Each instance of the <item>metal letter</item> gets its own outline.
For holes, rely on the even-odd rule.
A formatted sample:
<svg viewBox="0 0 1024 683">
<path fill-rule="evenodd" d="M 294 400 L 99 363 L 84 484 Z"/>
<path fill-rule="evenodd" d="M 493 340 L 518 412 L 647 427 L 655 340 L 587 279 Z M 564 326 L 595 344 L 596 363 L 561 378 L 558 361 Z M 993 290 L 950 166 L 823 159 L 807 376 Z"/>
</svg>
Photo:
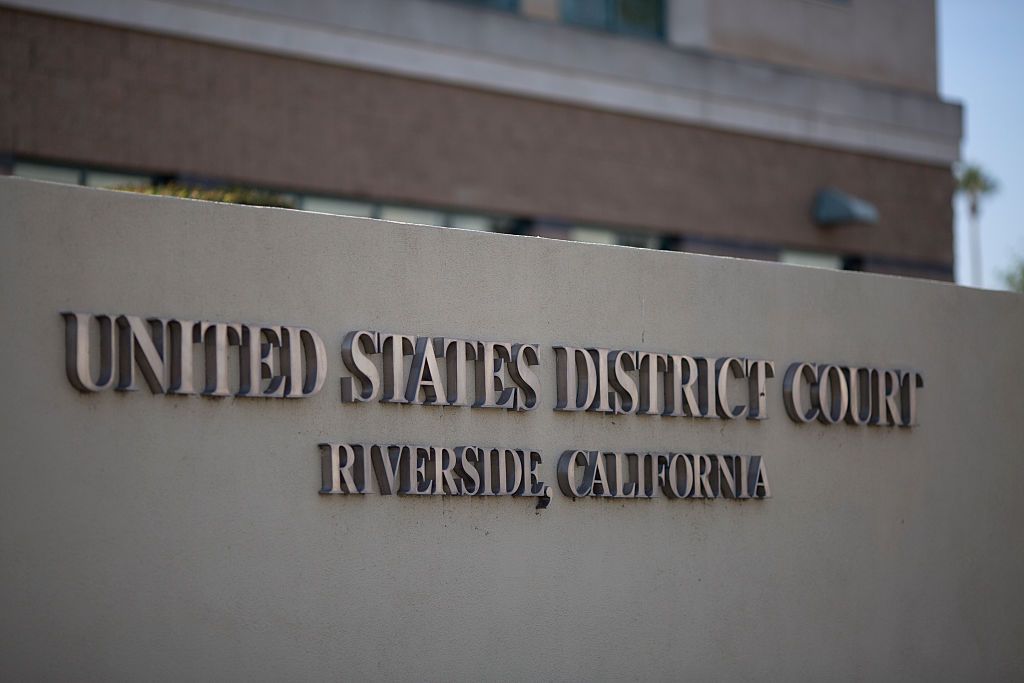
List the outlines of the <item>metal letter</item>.
<svg viewBox="0 0 1024 683">
<path fill-rule="evenodd" d="M 694 454 L 690 456 L 693 461 L 693 490 L 691 496 L 693 498 L 715 498 L 717 493 L 709 480 L 712 473 L 712 466 L 710 456 L 702 454 Z"/>
<path fill-rule="evenodd" d="M 407 495 L 432 495 L 435 482 L 426 479 L 426 462 L 431 450 L 427 447 L 409 445 L 402 448 L 405 466 L 402 470 L 401 486 L 399 493 Z"/>
<path fill-rule="evenodd" d="M 65 312 L 61 314 L 65 320 L 66 364 L 66 374 L 71 384 L 78 390 L 84 392 L 94 392 L 108 389 L 113 383 L 114 346 L 113 341 L 113 322 L 110 316 Z M 92 377 L 91 360 L 93 346 L 91 324 L 94 319 L 99 325 L 99 377 L 94 381 Z"/>
<path fill-rule="evenodd" d="M 636 353 L 629 351 L 612 351 L 609 357 L 609 381 L 614 390 L 612 394 L 613 412 L 617 414 L 632 414 L 636 412 L 638 405 L 638 393 L 636 381 L 627 373 L 636 370 Z"/>
<path fill-rule="evenodd" d="M 774 362 L 765 360 L 748 360 L 746 372 L 749 379 L 749 411 L 746 419 L 757 420 L 767 419 L 766 379 L 775 377 Z"/>
<path fill-rule="evenodd" d="M 668 368 L 664 381 L 664 409 L 662 414 L 666 416 L 691 416 L 696 417 L 700 415 L 699 403 L 694 388 L 698 378 L 698 366 L 694 358 L 681 355 L 668 355 Z"/>
<path fill-rule="evenodd" d="M 524 457 L 524 467 L 523 484 L 521 490 L 521 495 L 528 496 L 536 496 L 543 497 L 547 495 L 547 488 L 542 481 L 539 480 L 537 469 L 541 462 L 541 454 L 537 451 L 527 451 Z"/>
<path fill-rule="evenodd" d="M 554 346 L 556 357 L 557 391 L 556 411 L 585 411 L 593 401 L 596 394 L 596 371 L 593 360 L 586 349 L 566 346 Z"/>
<path fill-rule="evenodd" d="M 731 455 L 714 455 L 714 470 L 717 474 L 716 479 L 716 489 L 721 497 L 732 498 L 734 499 L 738 497 L 736 464 L 736 457 Z"/>
<path fill-rule="evenodd" d="M 540 382 L 535 372 L 530 367 L 539 365 L 539 346 L 535 344 L 520 344 L 512 346 L 512 362 L 507 366 L 513 381 L 519 386 L 516 395 L 515 407 L 516 411 L 531 411 L 537 407 L 539 400 Z"/>
<path fill-rule="evenodd" d="M 491 448 L 489 449 L 481 448 L 479 451 L 479 463 L 478 468 L 481 480 L 481 489 L 479 495 L 486 496 L 494 496 L 496 487 L 494 481 L 495 477 L 493 464 L 493 460 L 496 456 L 496 449 Z"/>
<path fill-rule="evenodd" d="M 414 350 L 413 346 L 414 338 L 408 335 L 384 333 L 379 333 L 380 347 L 383 354 L 383 371 L 384 377 L 382 402 L 403 404 L 408 402 L 404 394 L 406 386 L 404 356 L 412 354 Z"/>
<path fill-rule="evenodd" d="M 318 445 L 321 450 L 321 464 L 322 486 L 319 492 L 321 494 L 340 494 L 344 493 L 341 487 L 341 477 L 339 467 L 339 444 L 322 443 Z"/>
<path fill-rule="evenodd" d="M 564 495 L 574 498 L 590 496 L 592 488 L 592 474 L 589 483 L 586 479 L 581 483 L 577 482 L 577 477 L 579 464 L 578 460 L 581 456 L 584 461 L 583 465 L 585 470 L 589 470 L 587 452 L 580 450 L 567 450 L 560 456 L 557 466 L 557 478 L 559 487 Z"/>
<path fill-rule="evenodd" d="M 118 391 L 133 391 L 137 389 L 134 377 L 134 368 L 137 363 L 152 393 L 163 393 L 165 380 L 164 343 L 166 320 L 152 317 L 145 322 L 141 317 L 121 315 L 116 320 L 119 330 L 118 357 Z"/>
<path fill-rule="evenodd" d="M 793 421 L 803 423 L 810 422 L 818 417 L 819 408 L 815 406 L 804 408 L 804 393 L 802 381 L 807 379 L 812 390 L 817 379 L 817 364 L 796 362 L 790 365 L 784 379 L 784 403 L 788 414 Z"/>
<path fill-rule="evenodd" d="M 636 481 L 631 481 L 627 482 L 627 475 L 629 472 L 629 464 L 626 458 L 626 454 L 618 452 L 609 453 L 613 459 L 613 465 L 612 472 L 613 476 L 612 497 L 619 498 L 636 497 L 637 485 Z"/>
<path fill-rule="evenodd" d="M 478 463 L 480 460 L 480 450 L 474 447 L 468 447 L 459 447 L 455 449 L 456 459 L 456 471 L 459 475 L 462 481 L 462 490 L 464 496 L 480 495 L 482 486 L 479 469 L 472 463 Z"/>
<path fill-rule="evenodd" d="M 699 405 L 701 409 L 699 417 L 710 419 L 718 419 L 716 390 L 717 386 L 717 358 L 697 358 L 698 367 L 703 366 L 703 372 L 698 373 L 701 380 L 698 386 Z"/>
<path fill-rule="evenodd" d="M 748 472 L 749 490 L 752 498 L 770 498 L 772 494 L 768 480 L 766 467 L 764 458 L 760 456 L 751 456 Z"/>
<path fill-rule="evenodd" d="M 204 343 L 205 353 L 205 362 L 204 367 L 206 382 L 203 392 L 204 395 L 224 397 L 232 395 L 228 383 L 228 370 L 227 353 L 229 344 L 237 345 L 241 343 L 241 326 L 236 324 L 201 321 L 194 330 L 198 342 Z"/>
<path fill-rule="evenodd" d="M 604 453 L 599 451 L 590 451 L 588 454 L 588 459 L 590 463 L 588 469 L 590 473 L 586 478 L 589 479 L 591 490 L 591 495 L 595 496 L 608 497 L 613 496 L 608 475 Z"/>
<path fill-rule="evenodd" d="M 476 342 L 458 339 L 434 337 L 435 355 L 446 358 L 446 397 L 448 405 L 455 406 L 469 406 L 470 402 L 466 384 L 466 364 L 468 360 L 474 360 L 476 356 L 475 350 Z"/>
<path fill-rule="evenodd" d="M 312 329 L 301 327 L 281 326 L 282 344 L 280 357 L 281 363 L 281 374 L 287 378 L 284 393 L 284 398 L 306 398 L 317 394 L 325 384 L 327 369 L 326 348 L 320 336 Z"/>
<path fill-rule="evenodd" d="M 352 470 L 357 460 L 354 448 L 348 444 L 321 443 L 322 483 L 321 494 L 360 494 L 364 492 L 356 485 Z"/>
<path fill-rule="evenodd" d="M 817 402 L 819 409 L 818 420 L 826 424 L 834 424 L 843 420 L 848 411 L 849 405 L 848 389 L 845 376 L 839 367 L 832 365 L 826 365 L 819 368 L 817 392 Z"/>
<path fill-rule="evenodd" d="M 495 495 L 512 495 L 518 490 L 522 482 L 524 470 L 519 451 L 507 448 L 497 449 L 497 468 L 498 482 L 495 491 Z"/>
<path fill-rule="evenodd" d="M 275 364 L 273 360 L 273 348 L 276 347 L 280 350 L 282 346 L 282 336 L 280 327 L 274 326 L 243 325 L 242 345 L 240 351 L 240 385 L 238 395 L 245 397 L 279 398 L 284 396 L 286 377 L 282 374 L 275 374 Z M 266 389 L 261 385 L 264 378 L 270 380 Z M 262 342 L 265 337 L 266 343 Z"/>
<path fill-rule="evenodd" d="M 846 422 L 853 425 L 863 426 L 870 422 L 872 414 L 872 394 L 871 390 L 872 378 L 872 371 L 868 368 L 849 367 L 844 369 L 846 375 L 849 394 L 849 406 L 846 416 Z M 862 376 L 864 381 L 863 386 L 861 382 Z"/>
<path fill-rule="evenodd" d="M 609 388 L 609 358 L 610 350 L 602 348 L 586 349 L 592 358 L 596 372 L 596 399 L 588 406 L 588 411 L 607 413 L 612 412 Z"/>
<path fill-rule="evenodd" d="M 728 395 L 728 374 L 730 367 L 735 378 L 744 378 L 746 374 L 746 363 L 744 359 L 728 357 L 717 361 L 715 371 L 717 383 L 718 402 L 717 411 L 720 416 L 729 419 L 738 419 L 743 418 L 748 414 L 749 406 L 745 403 L 730 407 Z"/>
<path fill-rule="evenodd" d="M 688 454 L 670 453 L 667 456 L 667 467 L 659 473 L 662 483 L 662 490 L 668 498 L 685 498 L 691 494 L 694 483 L 694 469 Z M 681 463 L 683 467 L 682 473 L 679 469 Z M 684 477 L 684 481 L 680 481 L 680 477 Z"/>
<path fill-rule="evenodd" d="M 873 382 L 875 390 L 875 402 L 871 425 L 886 425 L 901 424 L 902 420 L 898 394 L 900 390 L 901 380 L 900 382 L 901 372 L 893 370 L 877 370 L 873 371 Z"/>
<path fill-rule="evenodd" d="M 658 375 L 665 372 L 667 359 L 667 354 L 642 351 L 637 351 L 636 355 L 639 374 L 639 399 L 638 414 L 655 415 L 659 414 L 657 393 L 658 385 Z"/>
<path fill-rule="evenodd" d="M 195 321 L 172 319 L 168 321 L 167 331 L 170 354 L 170 377 L 168 389 L 168 393 L 185 395 L 195 393 L 194 378 L 194 369 Z"/>
<path fill-rule="evenodd" d="M 462 489 L 454 480 L 453 473 L 456 463 L 455 453 L 450 448 L 440 447 L 431 447 L 430 450 L 434 465 L 433 488 L 433 493 L 437 495 L 462 495 Z"/>
<path fill-rule="evenodd" d="M 635 458 L 636 472 L 636 486 L 635 493 L 636 497 L 652 498 L 654 494 L 654 476 L 648 477 L 648 470 L 653 459 L 650 453 L 635 453 L 631 454 Z"/>
<path fill-rule="evenodd" d="M 514 408 L 518 391 L 514 388 L 504 386 L 502 371 L 503 364 L 511 362 L 511 345 L 504 342 L 478 342 L 477 351 L 476 374 L 476 393 L 473 407 L 484 408 Z"/>
<path fill-rule="evenodd" d="M 894 426 L 903 426 L 902 412 L 900 402 L 901 398 L 902 370 L 887 370 L 884 372 L 885 378 L 885 387 L 884 398 L 888 413 Z"/>
<path fill-rule="evenodd" d="M 403 454 L 409 447 L 399 445 L 381 446 L 375 447 L 371 455 L 379 490 L 382 495 L 392 495 L 398 492 L 398 487 L 400 483 L 400 467 Z"/>
<path fill-rule="evenodd" d="M 348 332 L 344 338 L 341 351 L 343 362 L 352 377 L 341 377 L 341 401 L 346 402 L 366 402 L 378 400 L 381 384 L 379 371 L 367 354 L 378 354 L 380 350 L 378 333 L 365 330 Z M 353 380 L 358 380 L 360 387 L 356 392 Z"/>
<path fill-rule="evenodd" d="M 901 414 L 902 418 L 901 422 L 901 426 L 910 427 L 917 425 L 917 407 L 916 388 L 923 388 L 923 378 L 920 372 L 913 371 L 904 372 L 901 389 Z"/>
<path fill-rule="evenodd" d="M 433 404 L 446 402 L 445 393 L 432 343 L 428 337 L 417 337 L 415 345 L 415 351 L 412 362 L 405 394 L 406 402 L 413 404 Z M 419 395 L 422 388 L 425 397 L 421 400 Z"/>
</svg>

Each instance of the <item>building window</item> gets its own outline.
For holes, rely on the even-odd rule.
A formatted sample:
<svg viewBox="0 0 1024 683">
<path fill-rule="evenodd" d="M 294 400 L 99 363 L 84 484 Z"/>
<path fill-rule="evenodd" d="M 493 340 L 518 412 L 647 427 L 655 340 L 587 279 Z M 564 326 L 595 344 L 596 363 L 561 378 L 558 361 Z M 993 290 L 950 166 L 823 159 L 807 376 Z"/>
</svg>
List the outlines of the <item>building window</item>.
<svg viewBox="0 0 1024 683">
<path fill-rule="evenodd" d="M 661 40 L 664 36 L 664 0 L 561 0 L 562 19 L 566 23 L 598 29 L 620 34 Z"/>
<path fill-rule="evenodd" d="M 133 186 L 145 186 L 151 184 L 151 178 L 147 176 L 132 174 L 113 173 L 104 171 L 86 170 L 84 173 L 84 178 L 81 184 L 93 187 L 105 188 L 109 189 Z"/>
<path fill-rule="evenodd" d="M 849 271 L 864 271 L 865 267 L 865 259 L 861 256 L 854 256 L 848 255 L 842 258 L 842 269 Z"/>
<path fill-rule="evenodd" d="M 371 218 L 376 216 L 374 205 L 364 202 L 352 201 L 328 197 L 314 196 L 304 196 L 298 204 L 302 210 L 328 214 Z"/>
<path fill-rule="evenodd" d="M 630 233 L 619 233 L 617 239 L 617 244 L 624 246 L 657 250 L 667 249 L 668 245 L 668 241 L 661 236 L 657 235 L 638 234 Z"/>
<path fill-rule="evenodd" d="M 667 242 L 662 236 L 625 231 L 621 231 L 600 227 L 575 225 L 570 227 L 566 230 L 565 237 L 573 241 L 597 244 L 615 245 L 658 250 L 667 248 Z"/>
<path fill-rule="evenodd" d="M 37 180 L 75 185 L 84 184 L 84 172 L 77 168 L 52 165 L 21 161 L 16 161 L 13 166 L 12 175 Z"/>
<path fill-rule="evenodd" d="M 448 227 L 470 230 L 492 232 L 498 231 L 497 221 L 493 218 L 488 216 L 469 214 L 448 214 L 446 222 Z"/>
<path fill-rule="evenodd" d="M 32 179 L 76 185 L 83 185 L 102 188 L 117 188 L 129 186 L 143 186 L 151 184 L 153 178 L 145 175 L 111 172 L 85 168 L 38 163 L 29 161 L 15 161 L 12 171 L 13 175 Z"/>
<path fill-rule="evenodd" d="M 568 230 L 568 239 L 575 241 L 596 244 L 606 244 L 613 245 L 617 243 L 617 236 L 613 231 L 602 228 L 583 226 L 574 226 Z"/>
<path fill-rule="evenodd" d="M 514 12 L 518 11 L 519 0 L 454 0 L 463 4 L 473 5 L 506 11 Z"/>
<path fill-rule="evenodd" d="M 380 219 L 397 222 L 433 226 L 446 226 L 445 216 L 442 212 L 430 209 L 403 206 L 383 205 L 377 214 Z"/>
<path fill-rule="evenodd" d="M 843 262 L 840 256 L 832 254 L 791 250 L 782 250 L 779 255 L 779 262 L 794 265 L 838 270 L 842 268 Z"/>
</svg>

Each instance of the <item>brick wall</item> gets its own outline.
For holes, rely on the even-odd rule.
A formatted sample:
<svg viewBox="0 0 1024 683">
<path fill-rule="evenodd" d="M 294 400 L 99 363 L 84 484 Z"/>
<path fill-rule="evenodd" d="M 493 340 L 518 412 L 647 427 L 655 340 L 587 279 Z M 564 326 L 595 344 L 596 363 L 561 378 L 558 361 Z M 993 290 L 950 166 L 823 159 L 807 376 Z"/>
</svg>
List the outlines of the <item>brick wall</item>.
<svg viewBox="0 0 1024 683">
<path fill-rule="evenodd" d="M 802 249 L 861 254 L 917 262 L 941 269 L 952 264 L 952 177 L 949 169 L 764 139 L 413 80 L 9 10 L 0 10 L 0 153 L 158 173 L 187 174 L 271 187 L 613 225 Z M 814 190 L 830 184 L 875 203 L 881 213 L 880 225 L 822 231 L 812 223 L 809 213 Z"/>
</svg>

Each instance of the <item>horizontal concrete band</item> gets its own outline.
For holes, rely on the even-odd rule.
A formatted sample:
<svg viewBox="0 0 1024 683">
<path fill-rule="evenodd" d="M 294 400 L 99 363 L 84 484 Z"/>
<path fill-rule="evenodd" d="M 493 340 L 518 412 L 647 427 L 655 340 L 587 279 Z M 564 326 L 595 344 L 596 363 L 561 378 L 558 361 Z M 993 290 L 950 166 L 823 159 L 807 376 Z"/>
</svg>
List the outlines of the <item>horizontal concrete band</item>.
<svg viewBox="0 0 1024 683">
<path fill-rule="evenodd" d="M 174 0 L 2 0 L 1 5 L 248 49 L 612 111 L 842 149 L 945 165 L 959 158 L 961 108 L 930 97 L 787 69 L 711 56 L 600 35 L 442 3 L 403 2 L 412 13 L 437 13 L 423 20 L 434 29 L 454 22 L 460 31 L 433 31 L 430 44 L 407 22 L 395 21 L 394 2 L 380 2 L 388 11 L 373 12 L 362 1 L 340 8 L 317 8 L 315 15 L 303 4 L 285 7 L 247 0 L 187 3 Z M 502 41 L 479 40 L 480 33 L 511 36 Z"/>
</svg>

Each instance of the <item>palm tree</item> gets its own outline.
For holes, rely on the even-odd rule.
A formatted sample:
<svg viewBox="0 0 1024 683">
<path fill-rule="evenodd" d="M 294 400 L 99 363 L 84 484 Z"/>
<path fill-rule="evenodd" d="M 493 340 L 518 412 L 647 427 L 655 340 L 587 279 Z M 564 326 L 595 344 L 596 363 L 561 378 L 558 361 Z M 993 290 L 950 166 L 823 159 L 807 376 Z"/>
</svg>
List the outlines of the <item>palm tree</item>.
<svg viewBox="0 0 1024 683">
<path fill-rule="evenodd" d="M 981 286 L 981 256 L 980 233 L 980 201 L 997 190 L 997 182 L 977 165 L 965 164 L 958 169 L 957 176 L 957 191 L 968 199 L 970 222 L 970 235 L 972 259 L 972 281 L 975 286 Z"/>
<path fill-rule="evenodd" d="M 1012 291 L 1024 294 L 1024 258 L 1018 256 L 1009 271 L 1004 272 L 1003 277 L 1005 285 Z"/>
</svg>

